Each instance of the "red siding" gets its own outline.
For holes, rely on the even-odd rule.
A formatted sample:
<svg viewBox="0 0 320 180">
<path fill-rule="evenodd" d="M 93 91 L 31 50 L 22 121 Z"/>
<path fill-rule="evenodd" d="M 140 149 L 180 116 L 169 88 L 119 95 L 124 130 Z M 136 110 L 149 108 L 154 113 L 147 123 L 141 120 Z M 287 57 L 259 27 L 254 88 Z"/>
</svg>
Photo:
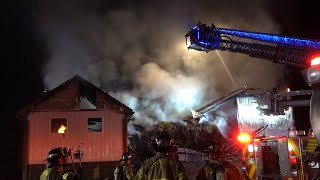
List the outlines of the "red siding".
<svg viewBox="0 0 320 180">
<path fill-rule="evenodd" d="M 105 111 L 84 111 L 62 112 L 31 112 L 28 117 L 29 123 L 28 132 L 29 130 L 28 143 L 28 156 L 27 160 L 28 164 L 43 164 L 49 150 L 55 147 L 61 146 L 76 149 L 83 142 L 83 149 L 84 153 L 83 162 L 112 161 L 118 161 L 120 158 L 124 148 L 123 141 L 123 115 L 118 111 L 113 111 L 107 110 Z M 51 133 L 51 118 L 67 118 L 67 134 L 57 134 Z M 102 132 L 87 132 L 87 117 L 102 117 Z"/>
<path fill-rule="evenodd" d="M 72 81 L 71 83 L 55 92 L 49 96 L 43 101 L 42 101 L 34 106 L 34 110 L 35 109 L 39 111 L 62 110 L 72 110 L 79 109 L 78 102 L 78 92 L 77 85 L 76 81 Z"/>
</svg>

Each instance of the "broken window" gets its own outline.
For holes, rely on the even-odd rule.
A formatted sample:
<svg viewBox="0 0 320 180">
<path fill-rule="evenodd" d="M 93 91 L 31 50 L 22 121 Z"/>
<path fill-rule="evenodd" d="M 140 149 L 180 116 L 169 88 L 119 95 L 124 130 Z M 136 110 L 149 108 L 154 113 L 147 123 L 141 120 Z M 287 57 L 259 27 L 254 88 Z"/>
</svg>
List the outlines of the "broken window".
<svg viewBox="0 0 320 180">
<path fill-rule="evenodd" d="M 79 97 L 80 101 L 79 108 L 82 109 L 96 109 L 96 92 L 95 88 L 92 87 L 85 83 L 81 81 L 79 83 Z"/>
<path fill-rule="evenodd" d="M 51 133 L 66 133 L 67 131 L 67 119 L 65 118 L 52 118 L 51 121 Z"/>
<path fill-rule="evenodd" d="M 102 132 L 102 118 L 88 118 L 88 127 L 87 125 L 88 132 Z"/>
</svg>

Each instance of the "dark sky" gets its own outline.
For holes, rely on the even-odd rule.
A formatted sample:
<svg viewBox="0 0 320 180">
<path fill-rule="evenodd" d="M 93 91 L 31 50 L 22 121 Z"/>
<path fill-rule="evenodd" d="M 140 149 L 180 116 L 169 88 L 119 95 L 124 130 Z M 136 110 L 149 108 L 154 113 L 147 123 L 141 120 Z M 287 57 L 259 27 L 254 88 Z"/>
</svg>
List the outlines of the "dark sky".
<svg viewBox="0 0 320 180">
<path fill-rule="evenodd" d="M 65 74 L 57 80 L 51 64 L 61 65 L 69 62 L 72 66 L 72 61 L 56 61 L 59 57 L 68 58 L 68 56 L 55 56 L 55 35 L 49 37 L 47 33 L 62 32 L 63 27 L 51 32 L 52 23 L 45 24 L 51 17 L 53 22 L 59 27 L 69 23 L 60 21 L 63 17 L 63 13 L 68 12 L 68 7 L 74 10 L 75 29 L 82 29 L 77 26 L 78 16 L 85 18 L 83 11 L 78 11 L 76 3 L 61 3 L 45 4 L 39 1 L 24 1 L 12 0 L 0 3 L 1 21 L 1 71 L 2 83 L 1 92 L 3 100 L 1 104 L 2 124 L 1 128 L 3 164 L 5 175 L 0 177 L 8 177 L 5 179 L 20 179 L 21 165 L 20 167 L 23 127 L 23 123 L 14 118 L 16 110 L 40 96 L 45 88 L 49 88 L 51 81 L 53 86 L 69 77 L 69 74 Z M 173 38 L 180 38 L 184 42 L 183 36 L 188 29 L 184 26 L 185 32 L 179 31 L 177 27 L 191 23 L 195 23 L 203 18 L 205 22 L 216 18 L 210 18 L 215 12 L 211 12 L 211 8 L 216 11 L 218 24 L 223 25 L 224 20 L 228 22 L 230 27 L 263 31 L 263 27 L 253 28 L 245 23 L 247 18 L 250 25 L 250 17 L 254 18 L 258 13 L 256 7 L 263 7 L 265 14 L 269 18 L 267 23 L 272 21 L 272 26 L 266 26 L 266 31 L 277 32 L 278 34 L 315 39 L 320 39 L 320 27 L 316 13 L 318 6 L 309 2 L 284 0 L 280 1 L 269 0 L 260 4 L 250 4 L 251 1 L 217 1 L 216 7 L 213 1 L 178 1 L 165 1 L 161 3 L 145 3 L 148 1 L 131 1 L 131 3 L 106 3 L 96 0 L 87 7 L 95 10 L 97 16 L 103 16 L 111 9 L 130 9 L 129 14 L 125 13 L 126 24 L 133 20 L 132 28 L 137 28 L 134 23 L 140 23 L 140 19 L 146 20 L 146 25 L 154 25 L 146 33 L 160 31 L 175 31 Z M 174 68 L 165 66 L 169 63 L 162 59 L 165 53 L 155 51 L 169 45 L 160 37 L 151 33 L 146 37 L 141 29 L 135 34 L 130 34 L 134 31 L 122 31 L 124 39 L 112 39 L 116 41 L 127 41 L 108 53 L 113 55 L 117 54 L 116 50 L 125 47 L 129 50 L 122 53 L 131 57 L 138 51 L 137 57 L 143 59 L 138 62 L 143 63 L 154 61 L 158 62 L 145 67 L 143 73 L 148 73 L 150 69 L 155 67 L 163 71 L 163 77 L 171 77 L 172 84 L 178 80 L 185 81 L 188 70 L 185 66 L 182 73 L 175 73 L 181 64 L 174 64 Z M 112 93 L 117 89 L 126 90 L 140 98 L 138 90 L 144 92 L 150 89 L 135 88 L 135 84 L 146 87 L 155 85 L 144 83 L 149 79 L 140 79 L 136 81 L 129 81 L 125 72 L 132 72 L 131 66 L 121 73 L 108 74 L 107 77 L 123 75 L 121 82 L 117 79 L 103 79 L 104 76 L 96 75 L 90 71 L 83 72 L 83 69 L 74 72 L 79 73 Z M 275 70 L 283 71 L 281 78 L 291 90 L 296 90 L 309 88 L 303 80 L 299 72 L 290 67 L 282 66 Z M 88 46 L 75 46 L 77 41 L 70 40 L 71 44 L 65 47 L 74 47 L 73 52 L 77 52 L 84 47 L 86 51 L 91 48 L 92 39 L 84 39 L 90 37 L 86 34 L 82 36 L 81 43 L 88 42 Z M 114 19 L 114 14 L 110 13 L 106 21 L 117 27 L 122 26 L 121 19 Z M 230 86 L 215 88 L 214 92 L 208 93 L 211 98 L 215 92 L 220 97 Z M 131 40 L 132 36 L 146 43 L 152 50 L 148 49 L 143 45 L 133 46 L 135 39 Z M 55 18 L 59 8 L 65 9 L 60 18 Z M 169 11 L 153 11 L 154 5 Z M 235 74 L 243 77 L 247 73 L 234 70 Z M 90 53 L 97 53 L 101 56 L 106 56 L 96 48 Z M 159 17 L 159 21 L 154 21 L 145 17 L 147 14 L 154 18 Z M 159 44 L 149 39 L 152 35 L 156 39 L 160 39 Z M 87 66 L 84 56 L 76 57 Z M 306 115 L 307 109 L 300 110 L 301 116 Z M 238 22 L 246 25 L 235 25 L 238 17 L 242 17 Z M 173 22 L 178 22 L 180 20 L 185 22 L 171 26 Z M 202 13 L 191 13 L 193 11 L 201 12 L 201 7 L 205 7 Z M 146 55 L 152 58 L 145 60 L 141 57 Z M 237 82 L 245 82 L 245 78 L 239 78 Z M 89 25 L 96 25 L 91 18 Z M 171 55 L 178 57 L 174 52 L 168 51 Z M 216 82 L 216 87 L 221 87 L 220 82 Z M 115 57 L 108 57 L 103 59 L 112 59 Z M 110 67 L 103 63 L 102 67 Z M 57 36 L 57 41 L 63 36 Z M 153 55 L 158 60 L 152 60 Z M 93 62 L 100 62 L 99 58 Z M 113 86 L 106 86 L 107 82 Z M 85 4 L 86 1 L 77 1 Z M 100 28 L 109 28 L 102 25 Z M 127 59 L 123 58 L 120 64 Z M 97 70 L 96 72 L 103 72 L 103 70 Z M 190 8 L 189 2 L 194 8 Z M 233 3 L 240 6 L 232 6 Z M 75 31 L 69 30 L 69 34 Z M 117 62 L 113 66 L 118 67 Z M 135 16 L 131 17 L 132 11 Z M 90 31 L 96 27 L 92 26 Z M 90 62 L 90 65 L 97 65 Z M 70 14 L 65 14 L 70 18 Z M 259 18 L 253 22 L 258 22 Z M 160 20 L 161 25 L 157 24 Z M 110 36 L 107 32 L 106 37 Z M 226 57 L 231 56 L 227 53 Z M 170 12 L 169 16 L 166 12 Z M 174 19 L 169 21 L 166 19 Z M 119 84 L 115 84 L 116 80 Z"/>
</svg>

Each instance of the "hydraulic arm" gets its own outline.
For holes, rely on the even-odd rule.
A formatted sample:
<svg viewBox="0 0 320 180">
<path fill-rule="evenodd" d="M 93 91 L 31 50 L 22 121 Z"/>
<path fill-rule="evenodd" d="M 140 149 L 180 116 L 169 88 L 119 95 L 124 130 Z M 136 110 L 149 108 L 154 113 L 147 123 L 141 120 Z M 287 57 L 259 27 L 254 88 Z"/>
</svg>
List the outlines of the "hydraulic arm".
<svg viewBox="0 0 320 180">
<path fill-rule="evenodd" d="M 281 36 L 271 34 L 236 30 L 230 29 L 218 28 L 213 25 L 209 26 L 199 23 L 198 25 L 189 30 L 189 31 L 185 36 L 187 41 L 188 36 L 190 39 L 190 43 L 187 49 L 193 49 L 208 52 L 214 50 L 218 50 L 234 52 L 246 54 L 250 56 L 270 60 L 277 63 L 282 63 L 294 65 L 304 68 L 311 66 L 309 60 L 314 54 L 320 53 L 320 42 L 312 40 Z"/>
<path fill-rule="evenodd" d="M 218 28 L 212 24 L 210 27 L 205 24 L 198 23 L 198 25 L 190 29 L 188 33 L 185 35 L 186 41 L 190 38 L 190 43 L 187 49 L 191 49 L 208 52 L 214 50 L 218 50 L 227 51 L 245 54 L 254 57 L 270 60 L 276 63 L 282 63 L 299 66 L 299 67 L 303 68 L 302 74 L 308 84 L 312 87 L 313 91 L 310 103 L 310 123 L 318 142 L 320 143 L 320 41 L 275 35 L 264 33 L 243 31 L 230 29 Z M 291 104 L 281 104 L 284 105 L 293 105 Z"/>
</svg>

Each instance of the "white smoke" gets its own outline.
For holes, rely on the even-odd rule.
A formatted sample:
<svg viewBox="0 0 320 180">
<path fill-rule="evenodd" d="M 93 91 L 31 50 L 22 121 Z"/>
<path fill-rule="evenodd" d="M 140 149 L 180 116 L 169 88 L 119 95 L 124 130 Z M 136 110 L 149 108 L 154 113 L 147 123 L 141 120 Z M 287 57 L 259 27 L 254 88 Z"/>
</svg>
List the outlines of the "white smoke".
<svg viewBox="0 0 320 180">
<path fill-rule="evenodd" d="M 222 136 L 226 138 L 230 138 L 228 136 L 228 130 L 230 130 L 234 127 L 231 126 L 233 125 L 229 123 L 227 118 L 227 114 L 221 110 L 217 110 L 219 111 L 216 111 L 215 115 L 209 114 L 211 113 L 206 113 L 200 118 L 199 123 L 202 124 L 200 123 L 215 125 L 218 129 Z"/>
<path fill-rule="evenodd" d="M 277 26 L 271 20 L 263 9 L 263 3 L 247 1 L 205 1 L 201 2 L 174 0 L 169 2 L 163 1 L 146 1 L 135 4 L 130 1 L 123 1 L 116 3 L 110 3 L 98 0 L 92 1 L 87 0 L 80 1 L 53 1 L 39 2 L 38 21 L 40 31 L 47 37 L 46 41 L 50 57 L 44 71 L 46 86 L 51 89 L 73 76 L 78 74 L 107 92 L 134 110 L 134 123 L 143 125 L 149 128 L 161 121 L 178 121 L 183 117 L 190 115 L 190 108 L 196 109 L 215 99 L 235 89 L 223 66 L 215 53 L 202 53 L 186 49 L 184 36 L 189 29 L 188 24 L 194 26 L 200 19 L 204 24 L 214 22 L 217 27 L 232 28 L 254 31 L 277 33 Z M 234 53 L 222 52 L 221 55 L 235 80 L 239 86 L 270 88 L 274 86 L 281 76 L 281 66 L 265 61 Z"/>
<path fill-rule="evenodd" d="M 139 136 L 139 140 L 141 136 L 141 133 L 134 128 L 134 123 L 133 125 L 132 121 L 130 121 L 127 126 L 128 132 L 129 135 L 133 135 L 134 134 Z"/>
<path fill-rule="evenodd" d="M 194 105 L 199 106 L 203 96 L 204 86 L 201 81 L 193 77 L 187 77 L 179 72 L 175 73 L 169 73 L 154 63 L 146 63 L 136 75 L 135 80 L 136 87 L 132 89 L 130 94 L 119 92 L 113 95 L 123 100 L 136 112 L 135 117 L 136 118 L 135 123 L 141 124 L 149 127 L 161 121 L 176 121 L 183 117 Z M 135 98 L 139 96 L 139 100 Z"/>
</svg>

